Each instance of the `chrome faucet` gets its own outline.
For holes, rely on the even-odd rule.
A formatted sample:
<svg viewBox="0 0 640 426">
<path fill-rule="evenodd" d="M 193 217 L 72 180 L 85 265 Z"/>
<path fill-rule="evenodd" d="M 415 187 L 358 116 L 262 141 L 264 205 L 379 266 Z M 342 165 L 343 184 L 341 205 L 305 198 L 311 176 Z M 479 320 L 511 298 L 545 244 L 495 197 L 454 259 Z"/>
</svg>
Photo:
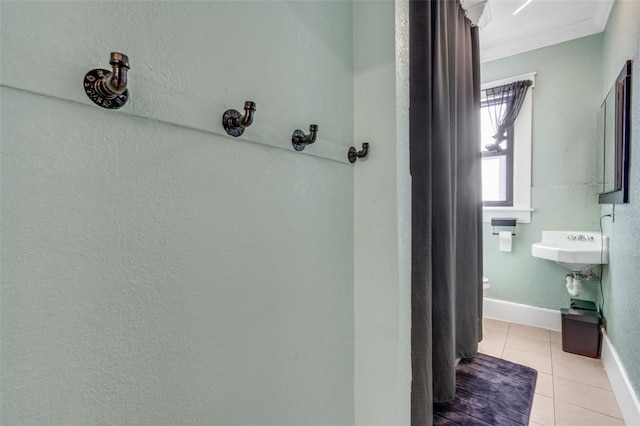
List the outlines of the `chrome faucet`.
<svg viewBox="0 0 640 426">
<path fill-rule="evenodd" d="M 573 241 L 594 241 L 594 237 L 592 236 L 587 237 L 586 235 L 580 234 L 578 235 L 568 235 L 567 238 L 568 240 Z"/>
</svg>

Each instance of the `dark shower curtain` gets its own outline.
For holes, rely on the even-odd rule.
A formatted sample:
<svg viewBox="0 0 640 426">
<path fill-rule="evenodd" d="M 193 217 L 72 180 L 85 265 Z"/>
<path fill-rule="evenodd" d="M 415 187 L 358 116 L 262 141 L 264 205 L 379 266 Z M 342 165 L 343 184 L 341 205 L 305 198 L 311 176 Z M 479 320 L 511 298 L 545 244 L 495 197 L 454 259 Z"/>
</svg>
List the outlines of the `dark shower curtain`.
<svg viewBox="0 0 640 426">
<path fill-rule="evenodd" d="M 455 394 L 455 358 L 475 356 L 481 336 L 482 300 L 482 228 L 480 125 L 480 94 L 478 29 L 470 24 L 457 0 L 410 0 L 410 163 L 412 184 L 412 425 L 432 424 L 433 402 L 452 400 Z"/>
</svg>

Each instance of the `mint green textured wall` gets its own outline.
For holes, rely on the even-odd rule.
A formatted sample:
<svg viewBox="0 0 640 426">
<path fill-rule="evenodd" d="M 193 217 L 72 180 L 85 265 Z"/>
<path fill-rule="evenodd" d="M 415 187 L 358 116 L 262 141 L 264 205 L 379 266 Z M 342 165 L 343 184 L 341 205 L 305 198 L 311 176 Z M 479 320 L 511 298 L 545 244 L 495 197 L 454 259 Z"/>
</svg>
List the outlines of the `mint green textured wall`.
<svg viewBox="0 0 640 426">
<path fill-rule="evenodd" d="M 408 1 L 354 1 L 354 124 L 356 142 L 373 141 L 368 158 L 357 162 L 354 172 L 355 186 L 354 201 L 355 227 L 355 416 L 357 425 L 410 424 L 411 361 L 410 356 L 411 304 L 410 279 L 411 274 L 410 215 L 410 188 L 408 136 Z"/>
<path fill-rule="evenodd" d="M 354 424 L 354 321 L 353 166 L 346 163 L 346 151 L 353 142 L 353 19 L 351 2 L 1 2 L 2 189 L 1 365 L 2 425 L 188 424 Z M 120 111 L 105 111 L 90 103 L 82 89 L 82 77 L 90 68 L 107 67 L 110 51 L 122 51 L 130 56 L 130 103 Z M 240 139 L 229 138 L 220 127 L 221 114 L 228 108 L 241 108 L 245 99 L 257 102 L 256 120 Z M 294 152 L 289 141 L 294 128 L 308 129 L 309 123 L 319 124 L 319 140 L 302 153 Z"/>
<path fill-rule="evenodd" d="M 518 224 L 511 253 L 498 251 L 498 236 L 493 236 L 490 224 L 484 224 L 484 273 L 492 281 L 487 297 L 540 307 L 554 309 L 567 306 L 570 297 L 564 286 L 564 275 L 569 271 L 551 261 L 535 258 L 531 254 L 531 244 L 540 241 L 542 230 L 574 230 L 583 231 L 598 230 L 599 207 L 595 201 L 598 190 L 597 179 L 596 119 L 601 101 L 602 35 L 596 35 L 482 64 L 482 81 L 486 82 L 536 71 L 536 86 L 533 91 L 532 188 L 532 224 Z M 596 283 L 584 281 L 583 298 L 596 298 Z"/>
<path fill-rule="evenodd" d="M 630 203 L 615 206 L 615 223 L 608 218 L 603 220 L 605 232 L 610 238 L 611 257 L 604 283 L 605 295 L 605 314 L 607 318 L 607 332 L 622 362 L 636 394 L 640 395 L 640 311 L 638 304 L 640 296 L 640 125 L 640 1 L 618 0 L 613 9 L 604 34 L 604 54 L 603 93 L 610 87 L 627 59 L 633 59 L 632 104 L 630 179 Z M 602 214 L 610 214 L 613 210 L 609 204 L 602 207 Z"/>
</svg>

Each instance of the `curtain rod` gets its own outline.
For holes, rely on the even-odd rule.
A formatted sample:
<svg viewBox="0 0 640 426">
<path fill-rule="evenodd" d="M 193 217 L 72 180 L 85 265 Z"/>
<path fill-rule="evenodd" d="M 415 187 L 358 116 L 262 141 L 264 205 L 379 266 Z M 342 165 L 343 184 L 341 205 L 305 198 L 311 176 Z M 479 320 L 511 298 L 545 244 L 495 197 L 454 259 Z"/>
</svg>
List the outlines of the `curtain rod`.
<svg viewBox="0 0 640 426">
<path fill-rule="evenodd" d="M 516 76 L 505 78 L 485 82 L 481 84 L 481 92 L 488 88 L 492 88 L 511 83 L 516 81 L 523 80 L 531 80 L 532 84 L 531 89 L 535 88 L 535 78 L 538 72 L 529 72 L 531 73 L 523 74 Z"/>
<path fill-rule="evenodd" d="M 533 88 L 534 84 L 533 80 L 529 79 L 523 79 L 521 80 L 516 80 L 509 82 L 501 84 L 496 85 L 491 87 L 487 87 L 480 90 L 483 91 L 488 91 L 508 86 L 515 84 L 513 83 L 522 82 L 526 82 L 530 83 L 525 86 Z"/>
</svg>

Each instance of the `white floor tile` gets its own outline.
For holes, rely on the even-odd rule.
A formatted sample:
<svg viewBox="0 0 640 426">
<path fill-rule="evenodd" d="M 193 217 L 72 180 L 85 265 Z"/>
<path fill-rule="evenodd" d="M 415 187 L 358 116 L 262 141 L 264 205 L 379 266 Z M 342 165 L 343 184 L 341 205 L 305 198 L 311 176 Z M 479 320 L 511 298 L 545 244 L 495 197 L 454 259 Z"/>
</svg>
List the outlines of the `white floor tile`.
<svg viewBox="0 0 640 426">
<path fill-rule="evenodd" d="M 538 376 L 529 425 L 534 426 L 556 425 L 561 426 L 623 426 L 624 421 L 601 360 L 569 353 L 562 350 L 562 335 L 558 332 L 514 323 L 510 323 L 485 318 L 483 322 L 484 339 L 480 346 L 481 352 L 536 369 Z"/>
<path fill-rule="evenodd" d="M 554 377 L 554 391 L 556 400 L 561 401 L 617 418 L 622 419 L 623 417 L 612 390 L 608 390 L 560 377 Z"/>
</svg>

